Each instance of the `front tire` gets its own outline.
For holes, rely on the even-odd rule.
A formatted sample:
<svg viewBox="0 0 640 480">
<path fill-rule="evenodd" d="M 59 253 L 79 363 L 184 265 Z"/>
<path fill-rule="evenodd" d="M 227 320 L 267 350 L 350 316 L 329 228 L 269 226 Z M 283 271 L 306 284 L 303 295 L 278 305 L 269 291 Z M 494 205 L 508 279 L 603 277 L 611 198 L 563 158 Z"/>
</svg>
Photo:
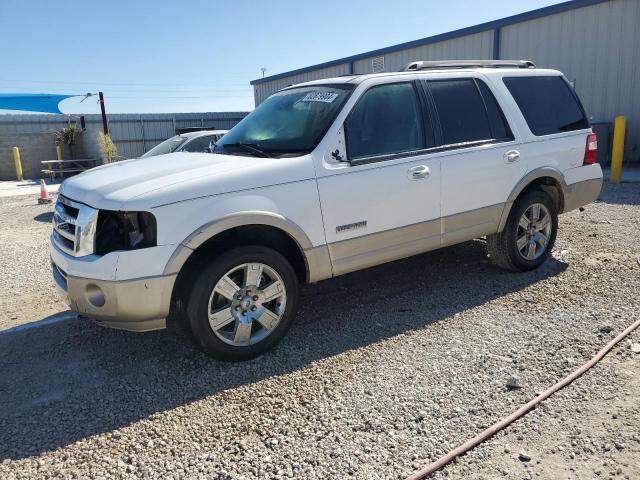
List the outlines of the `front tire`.
<svg viewBox="0 0 640 480">
<path fill-rule="evenodd" d="M 536 189 L 525 193 L 517 199 L 512 208 L 505 226 L 502 232 L 487 236 L 487 249 L 494 263 L 504 269 L 514 271 L 529 271 L 537 268 L 548 258 L 554 245 L 558 227 L 558 214 L 555 204 L 549 194 L 541 190 Z"/>
<path fill-rule="evenodd" d="M 269 248 L 260 246 L 241 246 L 230 250 L 211 260 L 200 273 L 189 298 L 187 308 L 188 321 L 194 341 L 205 353 L 223 360 L 237 361 L 250 359 L 260 355 L 274 347 L 286 334 L 296 313 L 298 300 L 298 284 L 296 274 L 289 262 L 279 253 Z"/>
</svg>

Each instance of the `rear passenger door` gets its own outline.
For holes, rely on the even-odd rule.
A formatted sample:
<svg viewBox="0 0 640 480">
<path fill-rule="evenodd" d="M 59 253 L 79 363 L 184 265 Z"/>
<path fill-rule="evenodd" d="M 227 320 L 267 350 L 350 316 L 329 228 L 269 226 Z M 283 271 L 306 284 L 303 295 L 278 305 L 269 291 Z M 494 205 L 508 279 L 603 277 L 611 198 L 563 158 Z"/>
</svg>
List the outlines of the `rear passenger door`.
<svg viewBox="0 0 640 480">
<path fill-rule="evenodd" d="M 442 232 L 444 245 L 466 240 L 497 231 L 504 204 L 517 182 L 526 172 L 526 159 L 522 158 L 515 144 L 513 134 L 502 110 L 491 90 L 482 79 L 458 77 L 439 80 L 422 81 L 431 104 L 437 127 L 437 143 L 441 151 L 442 187 Z"/>
</svg>

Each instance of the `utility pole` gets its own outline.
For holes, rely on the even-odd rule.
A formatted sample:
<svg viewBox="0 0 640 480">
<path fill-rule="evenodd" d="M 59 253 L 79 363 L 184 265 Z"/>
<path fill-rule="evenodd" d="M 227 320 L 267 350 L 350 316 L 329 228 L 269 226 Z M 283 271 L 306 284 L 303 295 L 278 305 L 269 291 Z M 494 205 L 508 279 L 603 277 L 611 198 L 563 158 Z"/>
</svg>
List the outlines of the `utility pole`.
<svg viewBox="0 0 640 480">
<path fill-rule="evenodd" d="M 108 136 L 108 130 L 107 119 L 105 109 L 103 92 L 99 92 L 99 102 L 101 110 L 102 121 L 103 127 L 103 133 Z"/>
</svg>

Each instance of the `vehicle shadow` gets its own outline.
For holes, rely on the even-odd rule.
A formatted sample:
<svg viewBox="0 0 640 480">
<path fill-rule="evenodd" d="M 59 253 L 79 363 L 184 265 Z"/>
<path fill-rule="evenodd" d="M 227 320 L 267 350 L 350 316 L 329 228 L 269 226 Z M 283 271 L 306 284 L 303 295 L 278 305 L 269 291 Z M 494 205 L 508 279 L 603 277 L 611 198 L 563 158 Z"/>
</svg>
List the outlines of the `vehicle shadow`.
<svg viewBox="0 0 640 480">
<path fill-rule="evenodd" d="M 484 242 L 477 240 L 442 250 L 395 262 L 303 288 L 300 312 L 289 334 L 275 350 L 252 361 L 234 364 L 216 361 L 195 350 L 185 337 L 168 331 L 139 334 L 109 330 L 80 319 L 63 322 L 0 336 L 0 460 L 25 458 L 61 447 L 94 435 L 112 431 L 161 412 L 271 377 L 302 369 L 310 363 L 413 330 L 423 329 L 460 311 L 467 310 L 561 273 L 568 266 L 552 257 L 537 271 L 517 274 L 504 272 L 492 266 L 486 257 Z"/>
<path fill-rule="evenodd" d="M 35 216 L 33 220 L 44 223 L 51 223 L 53 218 L 54 213 L 52 212 L 45 212 Z"/>
<path fill-rule="evenodd" d="M 597 201 L 598 202 L 609 204 L 628 205 L 640 205 L 640 183 L 638 182 L 634 183 L 632 182 L 616 184 L 605 182 Z"/>
</svg>

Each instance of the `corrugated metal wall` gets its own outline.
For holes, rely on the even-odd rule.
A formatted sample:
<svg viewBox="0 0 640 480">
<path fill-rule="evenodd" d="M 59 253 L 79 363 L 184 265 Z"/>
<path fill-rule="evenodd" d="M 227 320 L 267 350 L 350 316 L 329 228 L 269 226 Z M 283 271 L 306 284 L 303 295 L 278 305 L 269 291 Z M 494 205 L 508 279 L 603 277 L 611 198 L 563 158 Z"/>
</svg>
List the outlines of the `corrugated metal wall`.
<svg viewBox="0 0 640 480">
<path fill-rule="evenodd" d="M 183 128 L 192 127 L 216 129 L 230 129 L 242 119 L 249 112 L 209 112 L 207 113 L 160 114 L 112 114 L 108 116 L 110 134 L 118 149 L 118 153 L 126 158 L 133 158 L 139 156 L 157 144 L 173 135 L 177 128 Z M 97 130 L 101 128 L 100 116 L 86 120 L 96 124 Z"/>
<path fill-rule="evenodd" d="M 249 112 L 213 112 L 207 113 L 163 114 L 108 114 L 109 131 L 118 151 L 118 158 L 136 158 L 160 142 L 174 135 L 177 128 L 194 127 L 216 129 L 229 129 L 239 122 Z M 41 161 L 55 159 L 54 132 L 68 125 L 69 117 L 65 115 L 27 115 L 0 115 L 0 180 L 15 178 L 11 149 L 15 145 L 21 149 L 23 169 L 27 178 L 39 178 L 42 168 Z M 75 158 L 92 158 L 100 160 L 101 156 L 97 133 L 102 131 L 101 115 L 85 115 L 86 129 L 77 139 L 77 145 L 73 148 Z M 63 158 L 69 158 L 70 152 L 63 146 Z"/>
<path fill-rule="evenodd" d="M 0 115 L 0 136 L 16 134 L 51 133 L 64 127 L 68 124 L 68 116 L 64 115 L 20 114 L 15 115 Z"/>
<path fill-rule="evenodd" d="M 208 112 L 204 113 L 146 114 L 108 114 L 108 123 L 111 136 L 118 149 L 118 154 L 125 158 L 133 158 L 139 156 L 162 141 L 174 135 L 176 128 L 194 127 L 216 129 L 229 129 L 239 122 L 249 112 Z M 53 133 L 67 125 L 69 116 L 64 115 L 0 115 L 0 137 L 21 134 L 51 134 L 53 143 Z M 87 130 L 83 133 L 83 137 L 92 137 L 102 130 L 101 115 L 85 115 Z M 87 153 L 93 153 L 97 158 L 97 152 L 92 151 L 93 137 L 87 142 Z"/>
<path fill-rule="evenodd" d="M 254 85 L 254 97 L 256 106 L 263 102 L 264 100 L 277 91 L 290 85 L 320 79 L 334 77 L 350 73 L 349 68 L 349 64 L 342 64 L 333 66 L 284 78 L 258 84 Z"/>
<path fill-rule="evenodd" d="M 610 122 L 618 115 L 625 115 L 628 119 L 628 126 L 625 157 L 626 161 L 640 161 L 640 0 L 614 0 L 609 2 L 581 8 L 501 28 L 500 58 L 530 58 L 538 66 L 561 70 L 569 80 L 575 81 L 576 89 L 592 122 Z"/>
<path fill-rule="evenodd" d="M 491 59 L 493 35 L 491 30 L 479 33 L 396 52 L 384 54 L 384 71 L 389 72 L 399 71 L 405 67 L 409 62 L 417 60 L 467 59 Z M 353 73 L 372 73 L 372 57 L 354 62 Z"/>
</svg>

